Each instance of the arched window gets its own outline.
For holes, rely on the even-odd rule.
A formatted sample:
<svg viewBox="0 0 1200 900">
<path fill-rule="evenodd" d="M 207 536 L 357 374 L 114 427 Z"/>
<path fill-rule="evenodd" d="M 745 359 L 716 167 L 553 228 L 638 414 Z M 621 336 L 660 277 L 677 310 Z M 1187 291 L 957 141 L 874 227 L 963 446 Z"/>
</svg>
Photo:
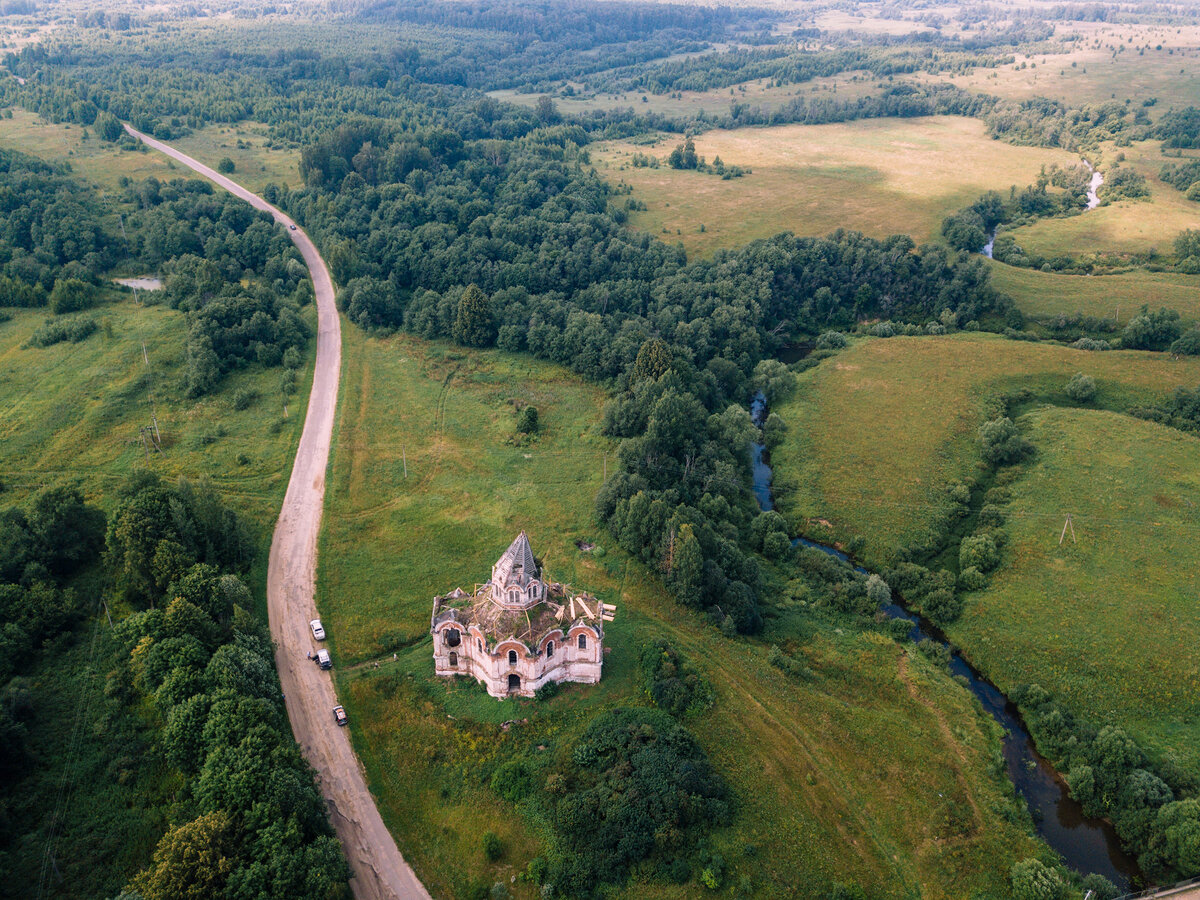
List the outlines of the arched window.
<svg viewBox="0 0 1200 900">
<path fill-rule="evenodd" d="M 546 652 L 547 658 L 553 657 L 554 653 L 554 641 L 549 641 L 547 645 Z"/>
<path fill-rule="evenodd" d="M 587 650 L 587 638 L 585 634 L 580 634 L 578 637 L 578 650 Z"/>
<path fill-rule="evenodd" d="M 510 665 L 516 665 L 518 661 L 517 651 L 511 649 L 508 653 L 508 661 Z"/>
<path fill-rule="evenodd" d="M 457 666 L 458 660 L 458 656 L 456 652 L 452 651 L 449 654 L 449 665 L 453 667 Z"/>
<path fill-rule="evenodd" d="M 484 649 L 482 640 L 481 639 L 477 639 L 477 644 L 478 650 L 482 653 Z"/>
<path fill-rule="evenodd" d="M 460 643 L 461 639 L 459 630 L 454 629 L 450 629 L 445 632 L 445 638 L 447 646 L 452 647 L 457 647 Z"/>
</svg>

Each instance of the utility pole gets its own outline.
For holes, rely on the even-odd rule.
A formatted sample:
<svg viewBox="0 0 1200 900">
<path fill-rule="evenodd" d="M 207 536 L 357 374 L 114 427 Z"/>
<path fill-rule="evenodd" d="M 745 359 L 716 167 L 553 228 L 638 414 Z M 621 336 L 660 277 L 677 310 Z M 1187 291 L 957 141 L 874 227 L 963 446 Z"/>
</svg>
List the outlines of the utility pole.
<svg viewBox="0 0 1200 900">
<path fill-rule="evenodd" d="M 146 366 L 149 367 L 148 356 L 146 346 L 144 341 L 141 342 L 143 351 L 144 361 Z"/>
<path fill-rule="evenodd" d="M 407 479 L 406 449 L 406 445 L 402 445 L 402 457 L 404 474 L 404 478 Z"/>
<path fill-rule="evenodd" d="M 1072 517 L 1070 513 L 1067 513 L 1065 522 L 1062 531 L 1060 535 L 1059 546 L 1061 546 L 1065 538 L 1067 532 L 1069 527 L 1073 543 L 1077 543 L 1076 537 L 1073 526 Z"/>
</svg>

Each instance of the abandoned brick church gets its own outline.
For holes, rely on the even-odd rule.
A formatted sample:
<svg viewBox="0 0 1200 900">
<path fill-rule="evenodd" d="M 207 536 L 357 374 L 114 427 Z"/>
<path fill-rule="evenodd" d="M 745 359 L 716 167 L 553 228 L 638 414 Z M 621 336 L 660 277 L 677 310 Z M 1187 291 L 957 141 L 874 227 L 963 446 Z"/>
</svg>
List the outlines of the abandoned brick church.
<svg viewBox="0 0 1200 900">
<path fill-rule="evenodd" d="M 570 586 L 545 580 L 534 556 L 526 533 L 522 531 L 492 567 L 491 579 L 470 593 L 458 588 L 448 594 L 434 598 L 431 621 L 436 675 L 470 675 L 486 686 L 489 695 L 502 699 L 512 695 L 530 697 L 545 683 L 570 681 L 594 684 L 600 680 L 603 661 L 603 622 L 611 620 L 615 609 L 587 593 L 574 593 Z"/>
</svg>

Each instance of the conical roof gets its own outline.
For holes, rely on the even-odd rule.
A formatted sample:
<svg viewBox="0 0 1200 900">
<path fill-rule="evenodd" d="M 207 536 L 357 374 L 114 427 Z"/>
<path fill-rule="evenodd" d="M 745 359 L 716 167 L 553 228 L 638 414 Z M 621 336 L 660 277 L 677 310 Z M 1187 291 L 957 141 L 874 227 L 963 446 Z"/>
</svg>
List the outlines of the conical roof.
<svg viewBox="0 0 1200 900">
<path fill-rule="evenodd" d="M 524 587 L 531 579 L 538 577 L 539 571 L 526 533 L 523 529 L 493 567 L 493 583 L 502 586 L 516 585 Z"/>
</svg>

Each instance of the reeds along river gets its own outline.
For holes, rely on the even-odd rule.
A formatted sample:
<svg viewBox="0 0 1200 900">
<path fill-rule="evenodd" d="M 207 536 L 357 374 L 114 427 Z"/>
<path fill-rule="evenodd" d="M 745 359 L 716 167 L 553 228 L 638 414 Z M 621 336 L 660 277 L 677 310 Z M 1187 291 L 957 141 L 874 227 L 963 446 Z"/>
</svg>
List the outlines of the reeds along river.
<svg viewBox="0 0 1200 900">
<path fill-rule="evenodd" d="M 1015 704 L 967 662 L 960 652 L 935 625 L 904 607 L 900 597 L 880 610 L 889 617 L 911 622 L 908 639 L 916 643 L 927 638 L 950 650 L 950 668 L 953 675 L 961 676 L 969 690 L 1005 731 L 1002 749 L 1009 777 L 1030 809 L 1038 834 L 1060 855 L 1068 866 L 1083 874 L 1099 873 L 1124 890 L 1141 874 L 1135 860 L 1121 849 L 1120 841 L 1110 823 L 1084 815 L 1081 805 L 1070 797 L 1064 780 L 1048 760 L 1039 754 Z M 761 510 L 773 509 L 771 488 L 772 471 L 764 444 L 753 444 L 753 490 Z M 800 537 L 792 541 L 837 557 L 863 574 L 871 574 L 836 548 Z M 765 397 L 759 392 L 751 404 L 752 419 L 761 429 L 768 413 Z"/>
</svg>

